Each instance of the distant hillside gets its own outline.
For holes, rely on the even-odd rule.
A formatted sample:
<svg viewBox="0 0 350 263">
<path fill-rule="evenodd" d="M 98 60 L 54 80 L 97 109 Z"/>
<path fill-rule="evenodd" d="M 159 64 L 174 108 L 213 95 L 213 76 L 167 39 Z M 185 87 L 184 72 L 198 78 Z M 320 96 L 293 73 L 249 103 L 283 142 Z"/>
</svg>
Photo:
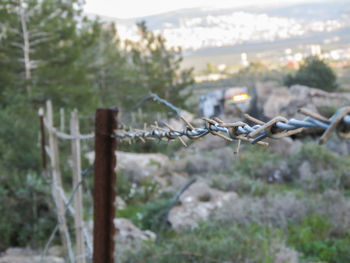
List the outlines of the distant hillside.
<svg viewBox="0 0 350 263">
<path fill-rule="evenodd" d="M 350 1 L 324 1 L 319 3 L 300 4 L 282 7 L 227 9 L 218 9 L 214 10 L 202 9 L 188 9 L 140 18 L 130 19 L 115 19 L 119 32 L 123 38 L 135 38 L 136 29 L 132 26 L 138 21 L 143 20 L 147 22 L 149 29 L 162 33 L 168 41 L 169 45 L 176 46 L 180 46 L 185 50 L 190 51 L 194 51 L 206 48 L 234 46 L 249 43 L 273 42 L 296 38 L 312 36 L 318 33 L 325 33 L 334 32 L 350 26 Z"/>
<path fill-rule="evenodd" d="M 249 59 L 258 59 L 267 56 L 260 52 L 266 52 L 270 49 L 274 49 L 275 53 L 280 52 L 287 48 L 300 49 L 300 45 L 319 44 L 324 48 L 328 46 L 347 46 L 350 41 L 350 1 L 329 0 L 305 4 L 297 4 L 279 7 L 227 9 L 220 9 L 210 10 L 202 8 L 181 10 L 145 17 L 130 19 L 102 18 L 103 20 L 116 22 L 120 36 L 124 39 L 128 38 L 134 40 L 138 39 L 135 24 L 141 20 L 145 20 L 149 29 L 163 34 L 170 46 L 181 46 L 184 52 L 185 58 L 184 65 L 203 67 L 207 63 L 203 60 L 221 63 L 228 63 L 233 60 L 237 60 L 240 52 L 249 52 Z"/>
</svg>

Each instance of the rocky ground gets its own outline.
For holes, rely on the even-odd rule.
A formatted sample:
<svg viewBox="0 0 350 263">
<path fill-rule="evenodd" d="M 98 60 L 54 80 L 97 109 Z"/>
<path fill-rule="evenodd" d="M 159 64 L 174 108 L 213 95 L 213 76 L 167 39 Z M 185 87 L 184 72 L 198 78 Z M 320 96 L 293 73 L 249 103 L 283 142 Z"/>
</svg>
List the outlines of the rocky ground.
<svg viewBox="0 0 350 263">
<path fill-rule="evenodd" d="M 244 226 L 254 224 L 275 229 L 285 234 L 279 234 L 266 244 L 270 261 L 275 263 L 302 262 L 307 252 L 292 243 L 305 241 L 291 241 L 292 230 L 294 225 L 302 224 L 303 220 L 311 215 L 324 216 L 331 225 L 330 232 L 324 238 L 344 237 L 350 224 L 350 202 L 346 191 L 350 186 L 348 171 L 350 148 L 350 141 L 341 141 L 334 136 L 324 147 L 318 147 L 316 141 L 304 133 L 303 137 L 285 138 L 278 140 L 269 140 L 270 146 L 266 149 L 249 145 L 242 145 L 239 155 L 234 154 L 236 147 L 235 143 L 228 143 L 218 137 L 207 136 L 172 154 L 117 152 L 118 165 L 117 216 L 115 223 L 117 229 L 116 238 L 117 261 L 127 262 L 139 252 L 146 258 L 158 253 L 145 245 L 154 243 L 162 220 L 166 218 L 165 242 L 177 242 L 177 234 L 185 236 L 189 229 L 203 229 L 207 230 L 206 222 L 217 222 L 224 227 L 238 224 Z M 288 89 L 283 87 L 271 89 L 271 86 L 257 85 L 258 98 L 257 107 L 263 118 L 270 118 L 280 115 L 290 118 L 303 118 L 297 111 L 301 106 L 328 117 L 339 107 L 347 105 L 350 100 L 350 94 L 328 93 L 302 86 L 294 86 Z M 9 249 L 0 256 L 0 263 L 15 262 L 39 262 L 40 255 L 28 249 Z M 182 195 L 166 217 L 165 212 L 176 194 L 192 177 L 197 179 Z M 43 262 L 64 262 L 61 256 L 53 247 Z M 246 254 L 246 262 L 263 262 L 256 260 L 249 260 L 250 256 Z M 92 222 L 88 222 L 90 233 L 92 233 Z M 220 260 L 216 262 L 237 262 L 239 261 Z M 93 160 L 93 154 L 89 154 L 88 159 Z M 186 244 L 186 239 L 177 245 Z M 172 126 L 178 125 L 174 119 Z M 188 258 L 184 254 L 182 260 Z M 165 256 L 161 253 L 159 258 Z"/>
<path fill-rule="evenodd" d="M 0 260 L 1 263 L 38 263 L 42 262 L 49 263 L 63 263 L 65 262 L 62 256 L 62 250 L 60 247 L 54 246 L 49 249 L 49 250 L 46 256 L 45 257 L 41 257 L 41 253 L 40 251 L 36 251 L 29 248 L 10 248 L 8 249 L 1 255 Z"/>
</svg>

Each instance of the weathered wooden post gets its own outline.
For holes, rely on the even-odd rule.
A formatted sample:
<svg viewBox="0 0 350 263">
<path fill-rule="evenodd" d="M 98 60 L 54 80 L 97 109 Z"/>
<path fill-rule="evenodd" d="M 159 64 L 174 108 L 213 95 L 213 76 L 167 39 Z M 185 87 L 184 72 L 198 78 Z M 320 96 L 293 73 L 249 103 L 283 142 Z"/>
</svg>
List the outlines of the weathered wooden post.
<svg viewBox="0 0 350 263">
<path fill-rule="evenodd" d="M 73 200 L 73 205 L 75 212 L 74 217 L 76 244 L 76 263 L 85 263 L 85 251 L 83 231 L 83 220 L 82 197 L 82 189 L 81 182 L 82 178 L 81 173 L 81 161 L 80 138 L 79 124 L 78 113 L 75 109 L 71 114 L 70 127 L 71 135 L 75 138 L 71 140 L 72 153 L 72 157 L 73 179 L 73 189 L 77 189 Z"/>
<path fill-rule="evenodd" d="M 40 126 L 41 142 L 42 158 L 42 162 L 44 173 L 46 173 L 47 166 L 46 155 L 46 148 L 45 150 L 46 144 L 45 132 L 44 121 L 44 112 L 43 108 L 40 108 L 38 112 L 38 114 L 40 122 Z"/>
<path fill-rule="evenodd" d="M 109 109 L 99 109 L 96 111 L 95 136 L 95 156 L 94 179 L 94 228 L 93 233 L 94 237 L 93 244 L 94 248 L 93 253 L 93 263 L 114 263 L 114 237 L 115 229 L 114 225 L 115 209 L 115 204 L 114 206 L 116 195 L 115 190 L 116 178 L 116 174 L 115 170 L 116 166 L 116 157 L 115 153 L 117 146 L 117 141 L 112 136 L 117 127 L 117 119 L 118 109 L 114 108 Z"/>
<path fill-rule="evenodd" d="M 65 131 L 65 113 L 64 108 L 60 108 L 60 131 L 63 132 Z"/>
<path fill-rule="evenodd" d="M 54 199 L 57 211 L 57 215 L 59 224 L 59 229 L 62 242 L 63 246 L 69 257 L 70 262 L 74 262 L 73 251 L 72 253 L 70 238 L 68 229 L 65 217 L 65 206 L 63 196 L 63 188 L 61 174 L 59 166 L 59 160 L 58 141 L 55 129 L 53 123 L 53 114 L 51 101 L 47 101 L 47 121 L 49 133 L 49 144 L 51 161 L 52 175 L 52 192 Z"/>
</svg>

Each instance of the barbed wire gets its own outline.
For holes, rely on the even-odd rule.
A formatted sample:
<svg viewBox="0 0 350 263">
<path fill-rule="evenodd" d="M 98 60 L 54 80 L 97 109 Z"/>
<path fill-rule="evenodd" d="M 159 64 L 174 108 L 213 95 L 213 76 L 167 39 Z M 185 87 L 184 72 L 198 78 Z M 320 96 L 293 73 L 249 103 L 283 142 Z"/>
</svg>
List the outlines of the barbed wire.
<svg viewBox="0 0 350 263">
<path fill-rule="evenodd" d="M 181 115 L 182 110 L 173 105 L 164 99 L 160 98 L 158 95 L 151 93 L 150 95 L 143 98 L 138 102 L 131 108 L 122 116 L 122 120 L 124 120 L 128 118 L 130 116 L 131 112 L 140 107 L 148 101 L 152 100 L 155 102 L 161 103 L 170 109 L 174 112 L 179 116 Z"/>
<path fill-rule="evenodd" d="M 69 140 L 78 139 L 85 140 L 94 138 L 95 136 L 95 134 L 93 132 L 89 134 L 79 134 L 79 136 L 75 136 L 73 135 L 67 134 L 63 132 L 58 131 L 57 129 L 49 126 L 45 118 L 44 119 L 44 124 L 46 128 L 50 131 L 54 132 L 58 138 Z"/>
<path fill-rule="evenodd" d="M 122 140 L 135 141 L 139 140 L 143 142 L 148 139 L 156 139 L 160 141 L 164 139 L 169 141 L 178 139 L 186 146 L 185 142 L 181 138 L 186 137 L 191 140 L 195 140 L 200 138 L 209 134 L 219 136 L 227 141 L 240 140 L 267 146 L 267 142 L 261 140 L 268 138 L 278 139 L 284 137 L 300 133 L 307 128 L 317 128 L 325 130 L 319 141 L 321 145 L 326 142 L 334 131 L 342 138 L 350 138 L 350 107 L 344 107 L 337 110 L 335 114 L 329 119 L 321 115 L 309 111 L 303 108 L 298 111 L 307 116 L 304 120 L 298 120 L 293 118 L 289 120 L 282 116 L 278 116 L 267 122 L 259 120 L 245 113 L 245 118 L 255 124 L 252 126 L 247 123 L 242 121 L 234 122 L 225 122 L 216 117 L 212 118 L 202 118 L 204 121 L 204 127 L 199 128 L 195 128 L 187 121 L 182 116 L 181 118 L 186 125 L 183 129 L 177 130 L 173 128 L 167 123 L 163 123 L 167 128 L 160 128 L 157 123 L 151 126 L 152 129 L 148 130 L 146 128 L 139 130 L 131 128 L 127 131 L 126 129 L 116 131 L 112 137 Z M 161 99 L 165 105 L 172 109 L 178 109 L 165 100 Z M 157 95 L 156 100 L 160 99 Z"/>
</svg>

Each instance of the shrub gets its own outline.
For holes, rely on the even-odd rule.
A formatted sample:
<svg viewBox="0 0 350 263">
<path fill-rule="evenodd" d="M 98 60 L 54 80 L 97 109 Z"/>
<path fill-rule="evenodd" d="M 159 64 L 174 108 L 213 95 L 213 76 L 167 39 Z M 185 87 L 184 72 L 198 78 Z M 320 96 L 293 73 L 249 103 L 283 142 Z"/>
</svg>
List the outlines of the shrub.
<svg viewBox="0 0 350 263">
<path fill-rule="evenodd" d="M 23 181 L 24 176 L 14 175 L 0 177 L 0 231 L 1 235 L 0 244 L 0 251 L 10 246 L 26 246 L 30 245 L 35 247 L 43 244 L 56 224 L 56 219 L 55 214 L 50 211 L 49 201 L 48 196 L 50 196 L 50 185 L 45 182 L 42 177 L 34 173 L 28 173 Z"/>
<path fill-rule="evenodd" d="M 293 174 L 300 176 L 299 172 L 299 168 L 304 162 L 308 162 L 310 165 L 312 174 L 310 176 L 306 181 L 297 181 L 301 178 L 294 178 L 296 183 L 305 189 L 310 189 L 320 191 L 324 191 L 327 189 L 348 189 L 350 186 L 350 176 L 348 172 L 348 168 L 350 165 L 350 158 L 347 156 L 340 156 L 328 150 L 323 146 L 318 145 L 314 143 L 308 143 L 303 145 L 302 149 L 298 153 L 291 155 L 288 161 L 290 168 Z"/>
<path fill-rule="evenodd" d="M 211 186 L 217 189 L 224 191 L 233 191 L 241 196 L 245 194 L 255 196 L 262 196 L 266 195 L 269 190 L 269 186 L 261 180 L 255 180 L 249 177 L 240 175 L 233 175 L 229 173 L 222 173 L 218 174 L 211 174 L 209 178 Z"/>
<path fill-rule="evenodd" d="M 132 206 L 128 206 L 124 209 L 117 212 L 117 216 L 120 217 L 126 218 L 130 220 L 138 227 L 144 230 L 151 230 L 155 232 L 159 229 L 160 224 L 169 206 L 170 199 L 163 199 L 152 202 L 149 202 L 145 204 L 141 204 Z"/>
<path fill-rule="evenodd" d="M 334 91 L 337 87 L 336 76 L 332 69 L 322 60 L 317 57 L 308 57 L 298 70 L 294 77 L 289 75 L 285 78 L 284 85 L 290 86 L 296 84 L 304 85 L 321 89 L 327 91 Z"/>
<path fill-rule="evenodd" d="M 303 218 L 302 224 L 290 225 L 288 229 L 288 244 L 294 247 L 302 253 L 304 259 L 316 261 L 323 261 L 333 263 L 349 262 L 350 258 L 350 252 L 348 248 L 350 244 L 350 235 L 347 233 L 345 237 L 337 238 L 332 236 L 332 225 L 327 219 L 316 214 L 314 214 Z"/>
<path fill-rule="evenodd" d="M 159 183 L 155 180 L 151 178 L 143 178 L 137 183 L 132 181 L 132 179 L 125 174 L 119 171 L 117 177 L 116 191 L 119 197 L 120 197 L 128 203 L 126 204 L 138 204 L 142 202 L 146 202 L 150 200 L 156 196 L 160 192 Z"/>
<path fill-rule="evenodd" d="M 170 263 L 175 262 L 255 262 L 273 262 L 274 256 L 270 248 L 270 241 L 279 237 L 280 235 L 278 231 L 260 226 L 256 224 L 244 225 L 238 225 L 236 224 L 228 226 L 223 225 L 212 222 L 213 223 L 203 224 L 194 229 L 187 229 L 179 233 L 173 237 L 164 241 L 157 246 L 149 243 L 144 246 L 142 250 L 137 253 L 130 253 L 125 262 L 166 262 Z"/>
<path fill-rule="evenodd" d="M 253 146 L 249 145 L 249 146 L 241 151 L 237 158 L 233 159 L 232 170 L 235 174 L 239 174 L 243 176 L 248 176 L 254 179 L 262 178 L 266 178 L 266 170 L 270 169 L 264 169 L 272 165 L 276 164 L 277 156 L 273 154 L 269 153 L 267 149 L 260 146 Z"/>
</svg>

